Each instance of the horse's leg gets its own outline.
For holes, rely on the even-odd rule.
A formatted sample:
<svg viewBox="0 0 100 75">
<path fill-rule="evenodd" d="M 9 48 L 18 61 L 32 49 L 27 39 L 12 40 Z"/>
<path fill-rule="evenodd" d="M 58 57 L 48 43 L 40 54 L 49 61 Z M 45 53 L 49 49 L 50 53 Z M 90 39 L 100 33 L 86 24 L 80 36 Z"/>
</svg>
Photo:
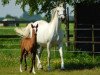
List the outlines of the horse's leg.
<svg viewBox="0 0 100 75">
<path fill-rule="evenodd" d="M 42 53 L 42 47 L 41 47 L 37 49 L 37 55 L 36 53 L 37 61 L 37 67 L 38 69 L 42 69 L 43 68 L 41 64 L 40 58 Z"/>
<path fill-rule="evenodd" d="M 48 71 L 50 71 L 50 42 L 48 42 L 47 45 L 47 51 L 48 55 L 47 59 L 48 63 Z"/>
<path fill-rule="evenodd" d="M 41 58 L 41 56 L 43 49 L 41 45 L 37 50 L 39 58 Z"/>
<path fill-rule="evenodd" d="M 63 53 L 62 48 L 62 44 L 59 44 L 59 51 L 61 59 L 61 68 L 62 70 L 66 68 L 64 68 L 64 64 Z"/>
<path fill-rule="evenodd" d="M 23 58 L 24 50 L 21 51 L 20 63 L 20 72 L 22 72 L 22 62 Z"/>
<path fill-rule="evenodd" d="M 28 53 L 27 54 L 27 50 L 24 55 L 25 67 L 25 72 L 27 70 L 27 66 L 26 57 Z"/>
<path fill-rule="evenodd" d="M 43 67 L 42 67 L 40 59 L 38 54 L 36 54 L 37 60 L 37 66 L 38 70 L 43 69 Z"/>
<path fill-rule="evenodd" d="M 33 72 L 34 75 L 35 73 L 35 61 L 36 53 L 32 53 L 32 64 L 31 68 L 30 73 Z"/>
</svg>

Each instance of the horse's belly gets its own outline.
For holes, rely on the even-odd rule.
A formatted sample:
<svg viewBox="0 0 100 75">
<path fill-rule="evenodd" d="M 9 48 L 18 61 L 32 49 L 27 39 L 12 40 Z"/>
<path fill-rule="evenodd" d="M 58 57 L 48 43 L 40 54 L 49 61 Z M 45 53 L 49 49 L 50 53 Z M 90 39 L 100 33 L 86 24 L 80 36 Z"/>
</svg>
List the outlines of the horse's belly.
<svg viewBox="0 0 100 75">
<path fill-rule="evenodd" d="M 39 45 L 46 46 L 46 45 L 48 41 L 47 37 L 46 37 L 43 35 L 37 35 L 37 42 Z"/>
<path fill-rule="evenodd" d="M 43 47 L 47 47 L 47 42 L 40 40 L 38 40 L 37 43 Z M 52 40 L 50 45 L 52 46 L 56 46 L 57 45 L 57 41 L 53 40 L 53 42 Z"/>
<path fill-rule="evenodd" d="M 47 41 L 42 38 L 40 39 L 41 38 L 37 39 L 37 43 L 40 44 L 46 45 Z"/>
<path fill-rule="evenodd" d="M 49 40 L 48 36 L 44 35 L 40 35 L 42 36 L 37 36 L 37 43 L 42 46 L 45 46 L 46 48 L 47 43 L 50 42 L 50 38 Z M 55 38 L 54 37 L 51 41 L 51 44 L 49 44 L 53 46 L 57 44 L 57 39 Z"/>
</svg>

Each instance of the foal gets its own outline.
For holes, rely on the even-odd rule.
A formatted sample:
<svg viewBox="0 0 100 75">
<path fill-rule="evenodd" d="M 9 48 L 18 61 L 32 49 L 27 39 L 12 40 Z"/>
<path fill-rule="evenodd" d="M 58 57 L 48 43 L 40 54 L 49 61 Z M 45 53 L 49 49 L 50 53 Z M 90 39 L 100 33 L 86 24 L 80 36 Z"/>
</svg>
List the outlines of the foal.
<svg viewBox="0 0 100 75">
<path fill-rule="evenodd" d="M 27 37 L 27 38 L 22 38 L 22 40 L 21 40 L 21 58 L 20 58 L 20 72 L 22 72 L 22 61 L 24 56 L 24 61 L 25 61 L 25 70 L 27 70 L 27 62 L 26 62 L 26 57 L 30 53 L 32 55 L 32 66 L 31 66 L 31 69 L 30 72 L 33 72 L 35 74 L 35 57 L 36 57 L 36 51 L 37 51 L 37 43 L 36 43 L 37 41 L 36 41 L 37 39 L 36 39 L 36 36 L 37 34 L 36 34 L 37 32 L 38 25 L 37 26 L 34 26 L 31 24 L 31 28 L 32 28 L 32 37 L 30 38 L 30 37 Z M 36 29 L 35 28 L 36 28 Z M 36 31 L 35 31 L 36 30 Z"/>
</svg>

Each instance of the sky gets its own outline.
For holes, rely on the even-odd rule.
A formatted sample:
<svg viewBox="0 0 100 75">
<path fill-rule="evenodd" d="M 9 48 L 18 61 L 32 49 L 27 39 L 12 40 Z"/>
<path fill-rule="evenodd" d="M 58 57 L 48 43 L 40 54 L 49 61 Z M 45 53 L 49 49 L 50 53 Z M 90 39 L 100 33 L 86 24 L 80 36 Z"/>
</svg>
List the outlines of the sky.
<svg viewBox="0 0 100 75">
<path fill-rule="evenodd" d="M 14 16 L 20 17 L 23 13 L 23 11 L 20 7 L 20 5 L 15 5 L 15 0 L 11 0 L 10 3 L 4 6 L 2 4 L 0 0 L 0 17 L 3 17 L 7 15 L 8 14 Z M 28 9 L 27 8 L 27 10 L 28 10 Z"/>
<path fill-rule="evenodd" d="M 23 10 L 20 8 L 20 5 L 15 5 L 15 0 L 11 0 L 10 3 L 4 6 L 2 5 L 1 0 L 0 1 L 0 17 L 4 17 L 9 14 L 9 15 L 19 17 L 23 14 Z M 69 11 L 71 11 L 73 8 L 71 6 Z M 28 5 L 26 8 L 27 12 L 29 8 L 28 9 Z M 70 14 L 73 15 L 73 14 L 74 13 Z"/>
</svg>

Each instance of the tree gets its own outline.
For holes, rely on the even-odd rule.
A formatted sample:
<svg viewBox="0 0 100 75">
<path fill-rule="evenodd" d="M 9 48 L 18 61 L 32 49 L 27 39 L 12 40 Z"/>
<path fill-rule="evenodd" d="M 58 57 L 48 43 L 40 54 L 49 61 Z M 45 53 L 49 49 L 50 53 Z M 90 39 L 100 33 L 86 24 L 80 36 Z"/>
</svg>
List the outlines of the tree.
<svg viewBox="0 0 100 75">
<path fill-rule="evenodd" d="M 24 12 L 25 10 L 25 6 L 28 5 L 29 5 L 29 13 L 32 14 L 35 12 L 40 13 L 44 13 L 42 12 L 49 14 L 51 9 L 55 7 L 55 5 L 57 5 L 63 2 L 63 3 L 67 4 L 65 3 L 72 4 L 79 2 L 83 2 L 88 3 L 98 2 L 99 1 L 100 3 L 100 0 L 16 0 L 16 4 L 19 5 L 21 5 L 21 7 L 23 10 Z M 4 5 L 8 4 L 11 0 L 1 0 L 2 4 Z M 41 9 L 38 7 L 41 6 Z"/>
<path fill-rule="evenodd" d="M 32 14 L 35 12 L 40 13 L 47 13 L 48 14 L 49 13 L 51 9 L 55 7 L 55 5 L 57 5 L 63 2 L 66 3 L 70 3 L 74 0 L 16 0 L 16 3 L 17 5 L 21 5 L 21 7 L 23 10 L 24 12 L 25 10 L 25 6 L 28 5 L 29 5 L 29 13 Z M 4 5 L 8 4 L 11 0 L 1 0 L 2 4 Z M 41 6 L 41 9 L 38 7 Z"/>
<path fill-rule="evenodd" d="M 14 18 L 14 17 L 8 14 L 4 17 L 7 18 Z"/>
</svg>

